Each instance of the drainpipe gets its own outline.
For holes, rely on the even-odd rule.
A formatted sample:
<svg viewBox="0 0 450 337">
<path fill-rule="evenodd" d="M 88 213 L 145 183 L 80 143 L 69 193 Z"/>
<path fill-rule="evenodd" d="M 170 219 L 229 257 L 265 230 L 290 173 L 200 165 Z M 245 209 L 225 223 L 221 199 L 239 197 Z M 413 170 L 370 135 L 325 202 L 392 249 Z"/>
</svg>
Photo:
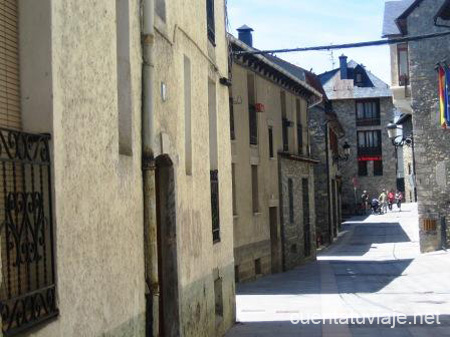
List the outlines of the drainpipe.
<svg viewBox="0 0 450 337">
<path fill-rule="evenodd" d="M 160 292 L 158 274 L 157 227 L 156 214 L 156 196 L 155 173 L 154 146 L 153 142 L 154 136 L 154 111 L 153 107 L 154 99 L 154 41 L 155 37 L 154 24 L 154 0 L 142 0 L 141 4 L 142 18 L 142 28 L 141 32 L 142 54 L 143 59 L 142 68 L 142 160 L 143 182 L 144 230 L 144 249 L 145 269 L 147 312 L 147 335 L 152 336 L 157 336 L 159 332 L 159 298 Z"/>
</svg>

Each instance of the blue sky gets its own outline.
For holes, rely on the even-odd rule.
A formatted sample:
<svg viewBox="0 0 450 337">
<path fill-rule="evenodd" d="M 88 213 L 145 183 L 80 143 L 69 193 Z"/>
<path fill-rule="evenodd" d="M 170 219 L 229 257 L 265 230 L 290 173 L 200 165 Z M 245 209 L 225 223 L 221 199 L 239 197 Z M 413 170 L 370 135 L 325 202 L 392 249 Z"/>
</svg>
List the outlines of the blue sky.
<svg viewBox="0 0 450 337">
<path fill-rule="evenodd" d="M 254 46 L 259 49 L 270 49 L 291 48 L 343 43 L 349 43 L 381 39 L 384 4 L 384 0 L 228 0 L 228 11 L 231 33 L 237 37 L 236 29 L 245 23 L 254 29 L 253 38 Z M 363 64 L 377 76 L 390 85 L 390 63 L 388 46 L 380 46 L 333 51 L 337 68 L 339 61 L 338 56 L 345 53 L 349 58 Z M 308 52 L 281 54 L 277 56 L 306 69 L 311 69 L 318 74 L 333 68 L 329 51 L 321 52 Z"/>
</svg>

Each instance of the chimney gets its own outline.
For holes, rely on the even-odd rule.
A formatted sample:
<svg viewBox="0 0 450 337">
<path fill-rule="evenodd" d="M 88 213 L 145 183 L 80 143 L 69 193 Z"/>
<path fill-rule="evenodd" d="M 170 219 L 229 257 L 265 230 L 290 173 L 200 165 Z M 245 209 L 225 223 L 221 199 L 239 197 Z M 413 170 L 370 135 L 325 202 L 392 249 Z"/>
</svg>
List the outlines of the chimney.
<svg viewBox="0 0 450 337">
<path fill-rule="evenodd" d="M 347 60 L 347 56 L 343 55 L 342 54 L 339 58 L 340 62 L 340 68 L 341 80 L 348 79 L 348 73 Z"/>
<path fill-rule="evenodd" d="M 238 33 L 239 40 L 240 40 L 246 44 L 251 47 L 253 47 L 253 44 L 252 33 L 254 30 L 246 25 L 243 25 L 243 26 L 237 29 Z"/>
</svg>

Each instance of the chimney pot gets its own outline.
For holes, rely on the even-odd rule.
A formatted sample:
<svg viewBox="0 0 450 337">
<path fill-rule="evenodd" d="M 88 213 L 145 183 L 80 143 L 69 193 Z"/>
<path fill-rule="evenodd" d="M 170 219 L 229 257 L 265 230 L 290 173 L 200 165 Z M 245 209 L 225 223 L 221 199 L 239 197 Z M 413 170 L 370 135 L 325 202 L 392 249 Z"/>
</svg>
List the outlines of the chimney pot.
<svg viewBox="0 0 450 337">
<path fill-rule="evenodd" d="M 240 40 L 246 44 L 251 47 L 253 47 L 253 42 L 252 33 L 254 30 L 246 25 L 244 25 L 237 29 L 238 33 L 239 40 Z"/>
<path fill-rule="evenodd" d="M 347 60 L 347 56 L 343 55 L 342 54 L 339 58 L 340 62 L 340 69 L 341 79 L 348 79 L 348 69 Z"/>
</svg>

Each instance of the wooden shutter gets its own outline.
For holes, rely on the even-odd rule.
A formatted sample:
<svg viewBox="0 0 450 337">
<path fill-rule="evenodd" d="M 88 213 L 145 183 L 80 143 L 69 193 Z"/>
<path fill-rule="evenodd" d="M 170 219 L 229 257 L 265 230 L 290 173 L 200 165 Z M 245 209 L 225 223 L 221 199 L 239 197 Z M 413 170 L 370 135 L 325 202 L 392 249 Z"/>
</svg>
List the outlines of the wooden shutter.
<svg viewBox="0 0 450 337">
<path fill-rule="evenodd" d="M 0 127 L 5 127 L 15 129 L 21 129 L 20 98 L 19 67 L 18 24 L 18 7 L 17 0 L 0 0 Z"/>
</svg>

